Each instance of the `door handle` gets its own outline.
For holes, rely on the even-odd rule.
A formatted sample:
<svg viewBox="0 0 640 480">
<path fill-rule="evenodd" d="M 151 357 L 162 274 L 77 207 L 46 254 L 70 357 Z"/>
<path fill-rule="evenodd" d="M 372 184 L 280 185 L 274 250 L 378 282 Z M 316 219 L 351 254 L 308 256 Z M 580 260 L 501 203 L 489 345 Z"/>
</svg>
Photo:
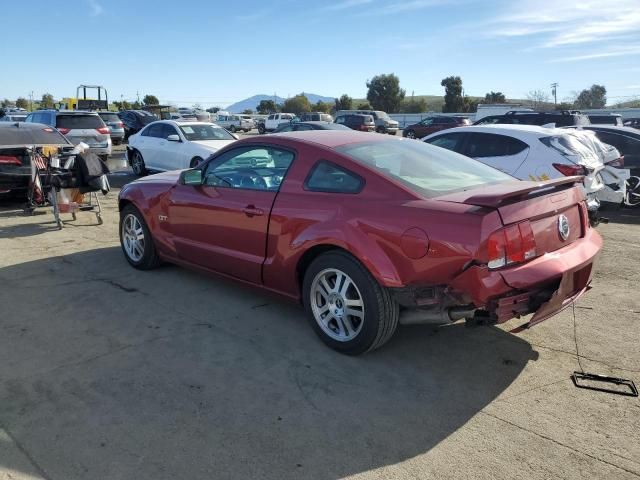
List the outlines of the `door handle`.
<svg viewBox="0 0 640 480">
<path fill-rule="evenodd" d="M 249 217 L 257 216 L 261 216 L 264 215 L 264 211 L 261 209 L 257 208 L 253 205 L 249 205 L 243 209 L 243 212 Z"/>
</svg>

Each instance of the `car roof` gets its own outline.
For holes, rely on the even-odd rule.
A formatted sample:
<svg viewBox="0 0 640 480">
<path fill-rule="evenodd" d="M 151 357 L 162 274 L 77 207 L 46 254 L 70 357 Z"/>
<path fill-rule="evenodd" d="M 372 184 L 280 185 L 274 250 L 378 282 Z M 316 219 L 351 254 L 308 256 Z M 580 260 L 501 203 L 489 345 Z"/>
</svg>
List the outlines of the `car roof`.
<svg viewBox="0 0 640 480">
<path fill-rule="evenodd" d="M 309 130 L 311 131 L 293 132 L 284 132 L 271 135 L 275 136 L 289 138 L 307 143 L 311 143 L 333 149 L 347 144 L 365 142 L 391 140 L 395 138 L 400 141 L 404 140 L 399 137 L 391 137 L 387 135 L 380 135 L 364 132 L 360 132 L 353 130 Z M 259 139 L 265 137 L 249 137 L 252 139 Z"/>
<path fill-rule="evenodd" d="M 562 134 L 567 132 L 557 128 L 548 128 L 534 125 L 514 124 L 493 124 L 489 125 L 477 125 L 463 126 L 445 130 L 442 130 L 429 136 L 436 136 L 442 134 L 460 132 L 469 132 L 492 133 L 509 135 L 514 133 L 527 134 L 540 137 Z"/>
<path fill-rule="evenodd" d="M 179 120 L 160 120 L 152 123 L 163 123 L 172 125 L 176 126 L 193 125 L 212 125 L 218 127 L 218 125 L 212 122 L 199 121 L 193 120 L 187 120 L 183 121 Z"/>
<path fill-rule="evenodd" d="M 637 129 L 631 127 L 611 125 L 609 124 L 592 124 L 590 125 L 579 126 L 582 128 L 592 130 L 605 130 L 612 133 L 616 133 L 625 134 L 623 133 L 633 134 L 636 136 L 640 135 L 640 131 Z"/>
<path fill-rule="evenodd" d="M 37 123 L 28 123 L 22 122 L 18 123 L 8 122 L 0 122 L 0 146 L 15 145 L 33 145 L 37 135 L 42 131 L 46 132 L 45 135 L 51 135 L 51 141 L 44 142 L 45 144 L 66 145 L 70 145 L 70 142 L 56 130 L 48 125 Z M 41 136 L 39 140 L 44 140 Z M 44 144 L 40 142 L 36 144 Z"/>
</svg>

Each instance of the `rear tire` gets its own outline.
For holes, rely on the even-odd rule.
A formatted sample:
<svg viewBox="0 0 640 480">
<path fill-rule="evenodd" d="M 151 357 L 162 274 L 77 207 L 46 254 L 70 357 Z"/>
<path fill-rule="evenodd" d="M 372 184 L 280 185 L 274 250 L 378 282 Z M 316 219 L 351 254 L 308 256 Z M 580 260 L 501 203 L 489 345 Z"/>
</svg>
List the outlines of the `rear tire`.
<svg viewBox="0 0 640 480">
<path fill-rule="evenodd" d="M 381 133 L 382 134 L 386 133 L 385 129 L 382 127 L 377 127 L 376 130 L 377 133 Z"/>
<path fill-rule="evenodd" d="M 263 125 L 259 125 L 258 128 L 259 135 L 260 134 L 264 134 L 265 132 L 265 127 Z"/>
<path fill-rule="evenodd" d="M 413 130 L 408 130 L 405 135 L 406 137 L 407 138 L 414 139 L 416 138 L 415 131 Z"/>
<path fill-rule="evenodd" d="M 131 166 L 133 171 L 135 175 L 139 176 L 143 176 L 147 175 L 147 171 L 145 163 L 143 158 L 140 152 L 135 149 L 132 154 Z"/>
<path fill-rule="evenodd" d="M 142 270 L 147 270 L 155 268 L 161 263 L 155 247 L 152 236 L 144 218 L 140 211 L 130 203 L 121 211 L 119 229 L 121 246 L 126 259 L 134 268 Z"/>
<path fill-rule="evenodd" d="M 632 176 L 627 181 L 627 192 L 626 197 L 624 202 L 626 206 L 631 207 L 637 207 L 640 203 L 640 177 Z"/>
<path fill-rule="evenodd" d="M 302 288 L 303 302 L 313 329 L 324 343 L 338 352 L 350 355 L 356 355 L 379 348 L 389 340 L 397 328 L 399 313 L 399 306 L 391 297 L 388 291 L 379 285 L 375 279 L 364 266 L 348 253 L 340 251 L 331 251 L 318 257 L 310 264 L 305 273 Z"/>
</svg>

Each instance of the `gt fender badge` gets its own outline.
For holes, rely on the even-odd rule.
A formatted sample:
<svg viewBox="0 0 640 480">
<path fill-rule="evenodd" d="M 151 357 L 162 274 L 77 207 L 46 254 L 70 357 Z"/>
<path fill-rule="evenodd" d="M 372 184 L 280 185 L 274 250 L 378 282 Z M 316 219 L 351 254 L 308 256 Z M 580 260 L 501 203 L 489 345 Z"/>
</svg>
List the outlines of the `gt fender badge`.
<svg viewBox="0 0 640 480">
<path fill-rule="evenodd" d="M 570 234 L 570 227 L 569 222 L 566 216 L 561 214 L 558 218 L 558 231 L 560 236 L 563 241 L 567 240 Z"/>
</svg>

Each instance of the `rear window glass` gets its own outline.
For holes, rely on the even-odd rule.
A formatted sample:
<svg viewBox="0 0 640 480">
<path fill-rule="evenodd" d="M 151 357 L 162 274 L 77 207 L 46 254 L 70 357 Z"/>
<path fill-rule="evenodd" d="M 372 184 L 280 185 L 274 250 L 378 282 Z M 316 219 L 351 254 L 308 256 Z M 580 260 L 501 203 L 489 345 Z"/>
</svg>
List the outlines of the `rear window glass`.
<svg viewBox="0 0 640 480">
<path fill-rule="evenodd" d="M 398 182 L 413 191 L 425 197 L 433 197 L 499 182 L 514 180 L 512 177 L 477 161 L 450 151 L 412 140 L 387 140 L 345 145 L 337 148 L 336 150 L 376 170 L 382 175 Z"/>
<path fill-rule="evenodd" d="M 99 116 L 106 122 L 115 122 L 120 121 L 119 116 L 115 113 L 100 113 Z"/>
<path fill-rule="evenodd" d="M 101 118 L 97 115 L 58 115 L 56 118 L 56 128 L 79 129 L 95 129 L 106 126 L 105 125 Z"/>
<path fill-rule="evenodd" d="M 70 143 L 57 131 L 50 127 L 42 126 L 42 128 L 31 128 L 17 127 L 13 124 L 8 123 L 0 128 L 0 145 L 31 145 L 62 144 L 66 145 Z"/>
</svg>

